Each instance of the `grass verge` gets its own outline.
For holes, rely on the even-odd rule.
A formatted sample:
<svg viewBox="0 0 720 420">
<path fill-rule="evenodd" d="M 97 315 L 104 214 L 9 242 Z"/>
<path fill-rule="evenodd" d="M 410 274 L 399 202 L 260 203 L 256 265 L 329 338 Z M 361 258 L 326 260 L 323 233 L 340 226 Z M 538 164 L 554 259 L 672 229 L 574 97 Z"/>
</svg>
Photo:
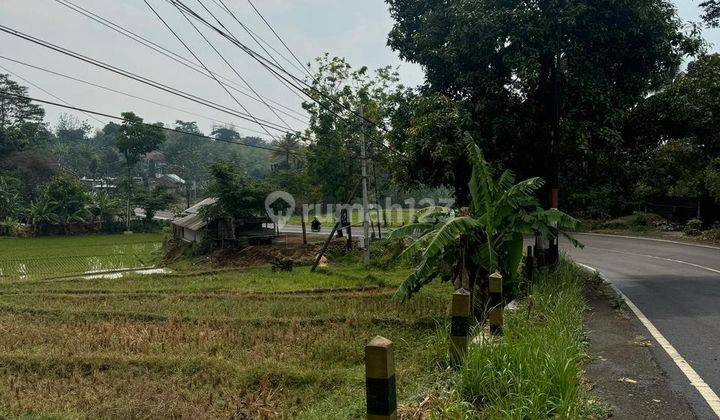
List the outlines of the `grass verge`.
<svg viewBox="0 0 720 420">
<path fill-rule="evenodd" d="M 556 270 L 541 276 L 529 295 L 514 312 L 506 311 L 505 330 L 503 337 L 482 345 L 471 345 L 465 364 L 453 378 L 451 387 L 433 410 L 436 418 L 472 418 L 495 419 L 520 418 L 530 419 L 553 418 L 604 418 L 603 408 L 594 403 L 583 383 L 583 365 L 586 358 L 586 343 L 583 327 L 585 308 L 583 289 L 587 275 L 574 265 L 565 261 Z"/>
</svg>

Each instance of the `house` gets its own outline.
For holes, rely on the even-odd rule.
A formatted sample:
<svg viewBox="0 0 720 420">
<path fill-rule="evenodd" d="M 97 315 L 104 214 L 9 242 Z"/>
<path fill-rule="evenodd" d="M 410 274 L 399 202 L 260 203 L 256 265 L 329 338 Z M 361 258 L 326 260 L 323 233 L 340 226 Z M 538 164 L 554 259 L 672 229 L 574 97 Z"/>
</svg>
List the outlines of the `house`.
<svg viewBox="0 0 720 420">
<path fill-rule="evenodd" d="M 178 175 L 174 174 L 156 174 L 154 180 L 151 181 L 151 187 L 155 188 L 159 187 L 163 187 L 171 191 L 175 194 L 179 196 L 185 196 L 186 192 L 186 181 Z"/>
<path fill-rule="evenodd" d="M 208 221 L 200 214 L 202 208 L 217 203 L 217 198 L 208 198 L 183 211 L 181 215 L 172 222 L 174 237 L 180 239 L 191 242 L 199 242 L 208 235 L 215 241 L 232 242 L 242 245 L 271 242 L 276 236 L 276 229 L 263 226 L 272 222 L 267 215 L 238 219 L 224 218 Z"/>
<path fill-rule="evenodd" d="M 208 222 L 199 214 L 201 209 L 206 206 L 216 204 L 217 198 L 207 198 L 187 209 L 177 218 L 172 221 L 174 237 L 178 239 L 182 239 L 191 242 L 200 242 L 202 239 L 207 229 Z"/>
</svg>

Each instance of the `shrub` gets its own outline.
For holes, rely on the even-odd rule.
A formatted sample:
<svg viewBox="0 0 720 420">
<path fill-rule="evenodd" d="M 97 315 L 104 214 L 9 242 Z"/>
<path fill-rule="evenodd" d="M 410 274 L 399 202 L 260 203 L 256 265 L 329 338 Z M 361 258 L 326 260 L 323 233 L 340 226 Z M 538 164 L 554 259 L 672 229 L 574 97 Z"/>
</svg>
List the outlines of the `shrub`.
<svg viewBox="0 0 720 420">
<path fill-rule="evenodd" d="M 398 258 L 406 248 L 405 240 L 401 239 L 384 239 L 384 240 L 372 243 L 371 246 L 371 266 L 382 269 L 388 269 L 394 267 L 399 263 Z"/>
<path fill-rule="evenodd" d="M 684 233 L 689 236 L 700 236 L 702 233 L 702 227 L 703 225 L 701 220 L 696 218 L 689 220 L 686 224 L 684 229 Z"/>
</svg>

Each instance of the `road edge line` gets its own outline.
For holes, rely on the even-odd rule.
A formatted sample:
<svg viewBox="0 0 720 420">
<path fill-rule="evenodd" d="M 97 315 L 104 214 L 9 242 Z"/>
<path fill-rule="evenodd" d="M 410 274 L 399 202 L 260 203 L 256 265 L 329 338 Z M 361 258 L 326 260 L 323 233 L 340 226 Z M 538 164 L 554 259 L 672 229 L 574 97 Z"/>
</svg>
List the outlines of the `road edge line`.
<svg viewBox="0 0 720 420">
<path fill-rule="evenodd" d="M 632 239 L 650 241 L 690 246 L 702 248 L 720 250 L 720 247 L 711 245 L 699 244 L 688 242 L 674 241 L 674 240 L 655 238 L 634 236 L 613 234 L 596 233 L 586 232 L 579 232 L 575 234 L 579 236 L 584 235 L 589 236 L 608 237 L 615 238 Z"/>
<path fill-rule="evenodd" d="M 576 263 L 581 267 L 591 272 L 598 274 L 623 300 L 675 364 L 690 382 L 691 385 L 695 388 L 715 414 L 720 418 L 720 399 L 719 397 L 659 331 L 637 306 L 623 293 L 613 284 L 605 279 L 599 270 L 586 264 Z"/>
</svg>

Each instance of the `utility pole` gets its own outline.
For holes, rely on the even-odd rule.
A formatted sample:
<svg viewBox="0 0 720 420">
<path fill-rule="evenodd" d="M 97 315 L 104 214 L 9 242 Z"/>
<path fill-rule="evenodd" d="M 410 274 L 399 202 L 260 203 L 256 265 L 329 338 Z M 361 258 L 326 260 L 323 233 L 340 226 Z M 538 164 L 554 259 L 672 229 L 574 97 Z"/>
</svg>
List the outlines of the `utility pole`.
<svg viewBox="0 0 720 420">
<path fill-rule="evenodd" d="M 363 216 L 364 238 L 363 240 L 365 249 L 364 254 L 364 262 L 365 266 L 368 266 L 370 261 L 370 249 L 369 214 L 367 174 L 367 162 L 365 138 L 365 134 L 364 113 L 362 103 L 359 111 L 361 120 L 361 130 L 360 134 L 362 167 L 362 181 L 363 203 Z"/>
</svg>

